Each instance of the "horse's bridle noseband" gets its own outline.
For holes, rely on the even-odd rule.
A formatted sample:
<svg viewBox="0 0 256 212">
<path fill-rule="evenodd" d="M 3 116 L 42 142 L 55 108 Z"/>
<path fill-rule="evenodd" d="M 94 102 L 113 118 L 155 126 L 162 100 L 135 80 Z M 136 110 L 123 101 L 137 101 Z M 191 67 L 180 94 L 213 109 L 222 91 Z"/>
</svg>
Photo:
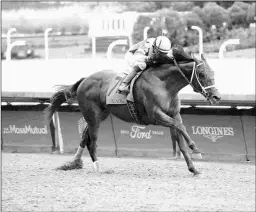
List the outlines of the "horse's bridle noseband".
<svg viewBox="0 0 256 212">
<path fill-rule="evenodd" d="M 178 69 L 181 74 L 194 90 L 197 91 L 207 98 L 209 97 L 209 92 L 208 94 L 207 89 L 209 89 L 213 87 L 215 87 L 215 85 L 214 84 L 209 86 L 204 87 L 200 82 L 200 81 L 197 74 L 196 73 L 197 68 L 204 63 L 197 64 L 196 66 L 196 62 L 194 62 L 192 74 L 190 80 L 190 82 L 188 79 L 181 70 L 176 60 L 175 59 L 174 57 L 173 60 L 175 64 L 178 68 Z M 194 86 L 193 87 L 192 81 L 194 77 L 195 75 L 197 80 L 197 81 L 201 88 L 201 91 Z"/>
</svg>

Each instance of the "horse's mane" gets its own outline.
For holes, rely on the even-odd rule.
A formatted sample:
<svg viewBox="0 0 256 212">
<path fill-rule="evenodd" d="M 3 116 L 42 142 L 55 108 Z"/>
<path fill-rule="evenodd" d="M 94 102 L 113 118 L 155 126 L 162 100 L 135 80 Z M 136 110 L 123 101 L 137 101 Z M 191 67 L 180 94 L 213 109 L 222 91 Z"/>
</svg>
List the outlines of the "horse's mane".
<svg viewBox="0 0 256 212">
<path fill-rule="evenodd" d="M 178 63 L 186 63 L 193 62 L 194 60 L 190 54 L 186 53 L 181 45 L 176 44 L 172 47 L 173 55 L 173 56 Z M 164 56 L 160 58 L 159 58 L 157 63 L 150 65 L 154 67 L 159 66 L 159 64 L 163 65 L 170 64 L 174 65 L 175 64 L 173 60 L 168 56 Z"/>
<path fill-rule="evenodd" d="M 184 51 L 184 48 L 180 45 L 176 44 L 172 47 L 173 55 L 174 57 L 177 62 L 192 62 L 195 60 L 190 56 L 192 55 L 190 55 Z"/>
</svg>

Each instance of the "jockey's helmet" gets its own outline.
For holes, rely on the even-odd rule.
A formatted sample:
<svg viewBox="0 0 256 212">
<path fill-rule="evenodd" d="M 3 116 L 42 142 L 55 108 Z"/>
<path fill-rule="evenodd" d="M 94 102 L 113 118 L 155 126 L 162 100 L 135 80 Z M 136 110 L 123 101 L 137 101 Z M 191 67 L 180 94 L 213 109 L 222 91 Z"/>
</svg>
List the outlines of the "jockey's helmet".
<svg viewBox="0 0 256 212">
<path fill-rule="evenodd" d="M 171 41 L 165 36 L 159 36 L 157 37 L 156 37 L 153 44 L 153 48 L 158 51 L 162 53 L 163 53 L 167 54 L 171 49 Z"/>
</svg>

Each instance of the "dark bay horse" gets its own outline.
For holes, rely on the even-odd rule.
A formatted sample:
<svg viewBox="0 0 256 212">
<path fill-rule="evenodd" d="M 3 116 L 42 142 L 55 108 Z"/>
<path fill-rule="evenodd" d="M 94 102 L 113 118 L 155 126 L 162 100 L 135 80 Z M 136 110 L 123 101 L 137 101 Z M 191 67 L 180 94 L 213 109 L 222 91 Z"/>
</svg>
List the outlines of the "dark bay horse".
<svg viewBox="0 0 256 212">
<path fill-rule="evenodd" d="M 141 120 L 146 125 L 158 125 L 170 128 L 172 135 L 172 139 L 176 139 L 180 150 L 183 155 L 188 167 L 189 171 L 196 175 L 200 173 L 193 164 L 190 156 L 186 147 L 186 143 L 195 154 L 200 153 L 195 143 L 188 134 L 185 127 L 182 123 L 182 119 L 180 113 L 180 101 L 177 94 L 183 88 L 189 84 L 193 87 L 194 91 L 200 93 L 212 104 L 217 104 L 220 100 L 220 95 L 214 84 L 214 73 L 202 54 L 200 60 L 192 56 L 184 62 L 178 62 L 175 60 L 168 60 L 165 64 L 148 67 L 139 77 L 134 84 L 133 94 L 135 104 Z M 82 154 L 85 147 L 87 147 L 94 166 L 95 170 L 99 172 L 99 164 L 96 154 L 96 144 L 100 123 L 110 115 L 110 113 L 124 121 L 129 122 L 134 122 L 128 110 L 127 105 L 106 105 L 106 97 L 109 86 L 112 80 L 116 77 L 117 73 L 110 70 L 104 70 L 95 73 L 86 78 L 81 79 L 74 84 L 56 92 L 51 99 L 50 105 L 46 108 L 45 113 L 47 119 L 50 120 L 55 111 L 59 108 L 62 103 L 66 102 L 68 93 L 71 93 L 72 98 L 77 98 L 78 103 L 83 116 L 87 123 L 87 127 L 84 129 L 81 141 L 73 160 L 60 168 L 67 170 L 82 167 Z"/>
</svg>

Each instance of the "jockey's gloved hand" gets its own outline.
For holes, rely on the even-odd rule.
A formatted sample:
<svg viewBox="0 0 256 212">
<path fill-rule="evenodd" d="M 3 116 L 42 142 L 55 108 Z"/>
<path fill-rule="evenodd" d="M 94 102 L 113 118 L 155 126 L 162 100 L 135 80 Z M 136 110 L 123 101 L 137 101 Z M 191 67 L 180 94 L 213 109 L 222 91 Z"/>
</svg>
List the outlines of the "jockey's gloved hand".
<svg viewBox="0 0 256 212">
<path fill-rule="evenodd" d="M 162 57 L 163 55 L 163 54 L 156 52 L 155 54 L 154 52 L 151 56 L 151 59 L 155 61 L 156 61 Z"/>
<path fill-rule="evenodd" d="M 172 60 L 174 60 L 167 55 L 168 54 L 159 54 L 159 53 L 155 55 L 153 60 L 154 62 L 154 64 L 162 64 L 169 63 L 171 59 Z"/>
<path fill-rule="evenodd" d="M 150 65 L 151 64 L 159 63 L 158 62 L 158 61 L 161 57 L 162 56 L 158 53 L 153 53 L 153 54 L 147 57 L 146 59 L 146 63 Z"/>
<path fill-rule="evenodd" d="M 156 63 L 154 59 L 152 57 L 148 56 L 147 56 L 145 60 L 146 64 L 148 65 L 152 65 L 152 64 Z"/>
</svg>

